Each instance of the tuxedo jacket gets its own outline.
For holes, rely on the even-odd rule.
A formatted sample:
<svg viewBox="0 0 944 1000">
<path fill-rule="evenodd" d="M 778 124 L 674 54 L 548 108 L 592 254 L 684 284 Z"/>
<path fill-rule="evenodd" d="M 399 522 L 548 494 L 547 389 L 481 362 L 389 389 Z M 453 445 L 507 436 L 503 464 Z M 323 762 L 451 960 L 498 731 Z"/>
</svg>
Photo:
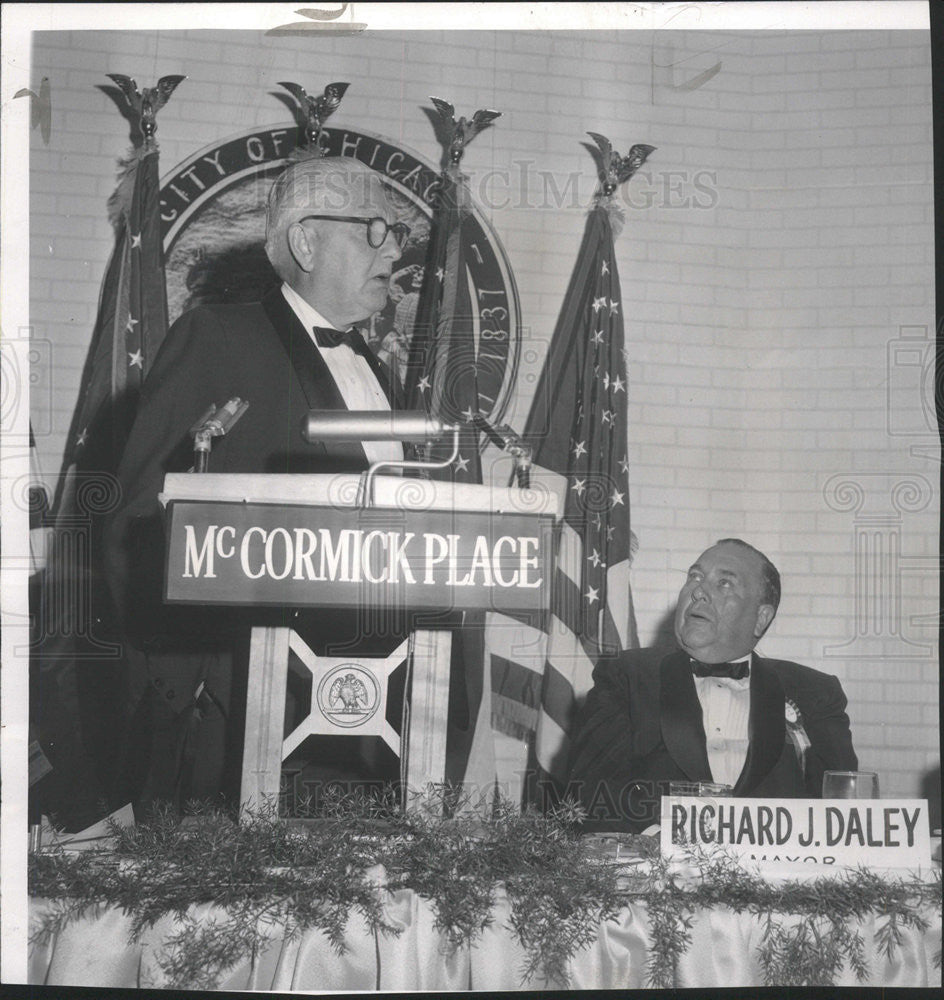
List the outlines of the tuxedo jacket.
<svg viewBox="0 0 944 1000">
<path fill-rule="evenodd" d="M 571 757 L 570 786 L 588 812 L 587 829 L 642 829 L 659 820 L 661 799 L 671 781 L 712 781 L 700 704 L 689 657 L 684 651 L 649 648 L 629 651 L 599 663 L 593 674 L 594 684 L 578 717 Z M 750 673 L 749 743 L 745 764 L 734 788 L 735 797 L 820 797 L 824 770 L 856 770 L 844 692 L 837 678 L 794 662 L 762 658 L 754 653 Z"/>
<path fill-rule="evenodd" d="M 105 548 L 106 568 L 119 632 L 147 656 L 149 680 L 175 712 L 189 705 L 208 657 L 217 654 L 221 636 L 230 628 L 246 625 L 246 611 L 164 606 L 161 597 L 164 561 L 163 514 L 157 499 L 167 472 L 188 470 L 193 464 L 193 440 L 189 430 L 211 404 L 220 405 L 237 396 L 249 403 L 248 409 L 224 437 L 214 439 L 209 461 L 209 473 L 306 473 L 359 472 L 369 465 L 359 442 L 305 442 L 301 432 L 303 418 L 309 409 L 346 409 L 345 404 L 317 348 L 278 287 L 259 303 L 205 306 L 186 312 L 171 328 L 144 383 L 137 413 L 118 471 L 121 504 L 106 524 Z M 398 402 L 385 368 L 365 345 L 362 351 L 395 409 Z M 133 703 L 144 689 L 128 693 Z"/>
</svg>

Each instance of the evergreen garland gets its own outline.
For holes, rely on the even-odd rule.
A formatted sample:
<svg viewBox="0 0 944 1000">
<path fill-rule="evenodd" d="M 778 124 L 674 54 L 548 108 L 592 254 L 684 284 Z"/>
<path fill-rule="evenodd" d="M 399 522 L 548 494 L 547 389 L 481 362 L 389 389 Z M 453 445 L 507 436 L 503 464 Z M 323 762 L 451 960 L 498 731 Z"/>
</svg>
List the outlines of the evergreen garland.
<svg viewBox="0 0 944 1000">
<path fill-rule="evenodd" d="M 741 866 L 735 858 L 723 850 L 692 847 L 687 850 L 687 866 L 697 871 L 697 878 L 682 886 L 669 863 L 660 859 L 653 864 L 648 889 L 639 901 L 647 903 L 656 946 L 650 959 L 649 986 L 678 986 L 676 971 L 679 956 L 690 943 L 689 930 L 695 910 L 725 907 L 736 913 L 749 912 L 762 923 L 763 933 L 758 955 L 766 986 L 802 986 L 833 985 L 846 960 L 860 983 L 869 975 L 863 940 L 857 926 L 870 914 L 880 921 L 875 933 L 877 948 L 890 962 L 902 943 L 900 925 L 924 932 L 930 924 L 921 911 L 928 907 L 941 908 L 941 872 L 938 868 L 929 882 L 914 875 L 907 877 L 884 876 L 865 868 L 845 869 L 815 878 L 771 882 Z M 933 958 L 936 968 L 942 966 L 940 949 Z M 792 926 L 780 918 L 788 916 L 796 918 Z"/>
<path fill-rule="evenodd" d="M 915 878 L 888 878 L 864 869 L 773 884 L 741 867 L 729 854 L 689 849 L 688 874 L 658 856 L 658 843 L 649 837 L 628 838 L 650 864 L 629 870 L 620 862 L 600 861 L 573 832 L 578 813 L 566 805 L 548 817 L 525 812 L 499 801 L 487 817 L 464 809 L 444 820 L 444 798 L 434 796 L 415 810 L 401 813 L 390 799 L 346 795 L 331 802 L 328 816 L 303 829 L 267 810 L 239 823 L 216 811 L 199 812 L 182 823 L 168 810 L 157 810 L 148 822 L 130 828 L 113 827 L 109 850 L 69 853 L 59 847 L 29 856 L 29 893 L 53 901 L 30 940 L 42 942 L 72 919 L 114 906 L 130 914 L 133 939 L 163 916 L 173 914 L 178 922 L 156 958 L 170 988 L 214 989 L 228 970 L 262 950 L 270 939 L 291 938 L 311 928 L 322 931 L 338 954 L 345 950 L 344 936 L 350 912 L 360 912 L 372 933 L 400 933 L 383 920 L 386 894 L 401 889 L 410 889 L 433 903 L 436 929 L 452 949 L 468 946 L 491 924 L 497 895 L 503 887 L 510 905 L 509 925 L 527 955 L 521 983 L 540 977 L 549 985 L 567 986 L 569 960 L 596 939 L 598 928 L 631 902 L 645 905 L 652 937 L 646 984 L 665 988 L 678 987 L 678 961 L 690 946 L 695 911 L 723 907 L 757 916 L 762 928 L 758 957 L 767 985 L 832 985 L 846 960 L 861 982 L 869 974 L 858 924 L 869 915 L 877 916 L 876 941 L 883 956 L 891 961 L 901 944 L 901 928 L 927 929 L 922 909 L 941 907 L 941 872 L 931 883 Z M 220 913 L 199 918 L 187 911 L 193 904 L 212 904 Z"/>
</svg>

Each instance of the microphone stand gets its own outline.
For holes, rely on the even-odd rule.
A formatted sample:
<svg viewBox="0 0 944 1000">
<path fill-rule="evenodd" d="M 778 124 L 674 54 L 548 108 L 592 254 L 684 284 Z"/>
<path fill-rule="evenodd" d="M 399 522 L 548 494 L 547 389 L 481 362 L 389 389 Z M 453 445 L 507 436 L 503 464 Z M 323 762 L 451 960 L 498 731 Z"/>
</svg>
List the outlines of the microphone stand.
<svg viewBox="0 0 944 1000">
<path fill-rule="evenodd" d="M 218 409 L 213 403 L 189 430 L 194 439 L 194 472 L 199 473 L 207 472 L 210 452 L 213 438 L 225 435 L 249 407 L 249 402 L 235 396 Z"/>
<path fill-rule="evenodd" d="M 498 448 L 509 453 L 514 459 L 514 475 L 518 489 L 528 489 L 530 485 L 530 470 L 532 463 L 533 451 L 512 428 L 505 424 L 494 426 L 489 423 L 479 414 L 472 417 L 472 424 L 483 433 Z"/>
</svg>

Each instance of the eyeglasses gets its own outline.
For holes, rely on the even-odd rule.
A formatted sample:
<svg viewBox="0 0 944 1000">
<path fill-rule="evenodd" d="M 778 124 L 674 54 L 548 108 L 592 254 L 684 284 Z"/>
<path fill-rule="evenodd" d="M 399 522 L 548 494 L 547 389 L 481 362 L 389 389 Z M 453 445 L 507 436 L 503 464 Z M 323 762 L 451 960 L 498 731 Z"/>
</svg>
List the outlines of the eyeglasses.
<svg viewBox="0 0 944 1000">
<path fill-rule="evenodd" d="M 410 235 L 410 227 L 403 222 L 388 223 L 383 217 L 375 217 L 369 218 L 350 216 L 324 215 L 308 215 L 296 220 L 301 223 L 310 220 L 322 220 L 347 222 L 363 224 L 367 227 L 367 239 L 371 248 L 377 249 L 383 246 L 389 233 L 392 233 L 398 248 L 402 249 Z"/>
</svg>

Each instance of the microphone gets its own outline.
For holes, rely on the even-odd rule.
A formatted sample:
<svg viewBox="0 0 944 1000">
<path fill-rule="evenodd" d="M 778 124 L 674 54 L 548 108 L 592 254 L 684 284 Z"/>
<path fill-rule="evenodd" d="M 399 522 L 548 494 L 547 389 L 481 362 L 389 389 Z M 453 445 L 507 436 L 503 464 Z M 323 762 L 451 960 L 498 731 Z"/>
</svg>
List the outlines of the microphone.
<svg viewBox="0 0 944 1000">
<path fill-rule="evenodd" d="M 358 507 L 371 506 L 374 477 L 380 468 L 415 469 L 427 470 L 445 468 L 455 460 L 459 453 L 459 439 L 461 428 L 457 425 L 448 424 L 421 411 L 407 411 L 396 413 L 389 411 L 339 411 L 311 410 L 303 419 L 301 429 L 302 438 L 309 444 L 330 441 L 394 441 L 420 443 L 437 438 L 447 433 L 453 433 L 452 454 L 443 461 L 433 462 L 412 460 L 375 462 L 361 476 L 356 503 Z"/>
<path fill-rule="evenodd" d="M 225 435 L 245 412 L 249 405 L 248 401 L 233 397 L 221 407 L 211 404 L 190 429 L 190 433 L 194 438 L 194 472 L 207 472 L 212 438 Z"/>
<path fill-rule="evenodd" d="M 385 441 L 420 442 L 439 437 L 455 428 L 437 418 L 429 416 L 421 411 L 407 411 L 395 413 L 390 411 L 343 411 L 311 410 L 302 420 L 301 435 L 308 444 L 326 441 Z"/>
<path fill-rule="evenodd" d="M 505 424 L 494 426 L 487 421 L 479 414 L 475 414 L 472 418 L 473 425 L 487 437 L 496 447 L 511 454 L 515 461 L 515 475 L 519 489 L 528 489 L 530 482 L 530 469 L 532 462 L 532 448 L 509 426 Z"/>
</svg>

